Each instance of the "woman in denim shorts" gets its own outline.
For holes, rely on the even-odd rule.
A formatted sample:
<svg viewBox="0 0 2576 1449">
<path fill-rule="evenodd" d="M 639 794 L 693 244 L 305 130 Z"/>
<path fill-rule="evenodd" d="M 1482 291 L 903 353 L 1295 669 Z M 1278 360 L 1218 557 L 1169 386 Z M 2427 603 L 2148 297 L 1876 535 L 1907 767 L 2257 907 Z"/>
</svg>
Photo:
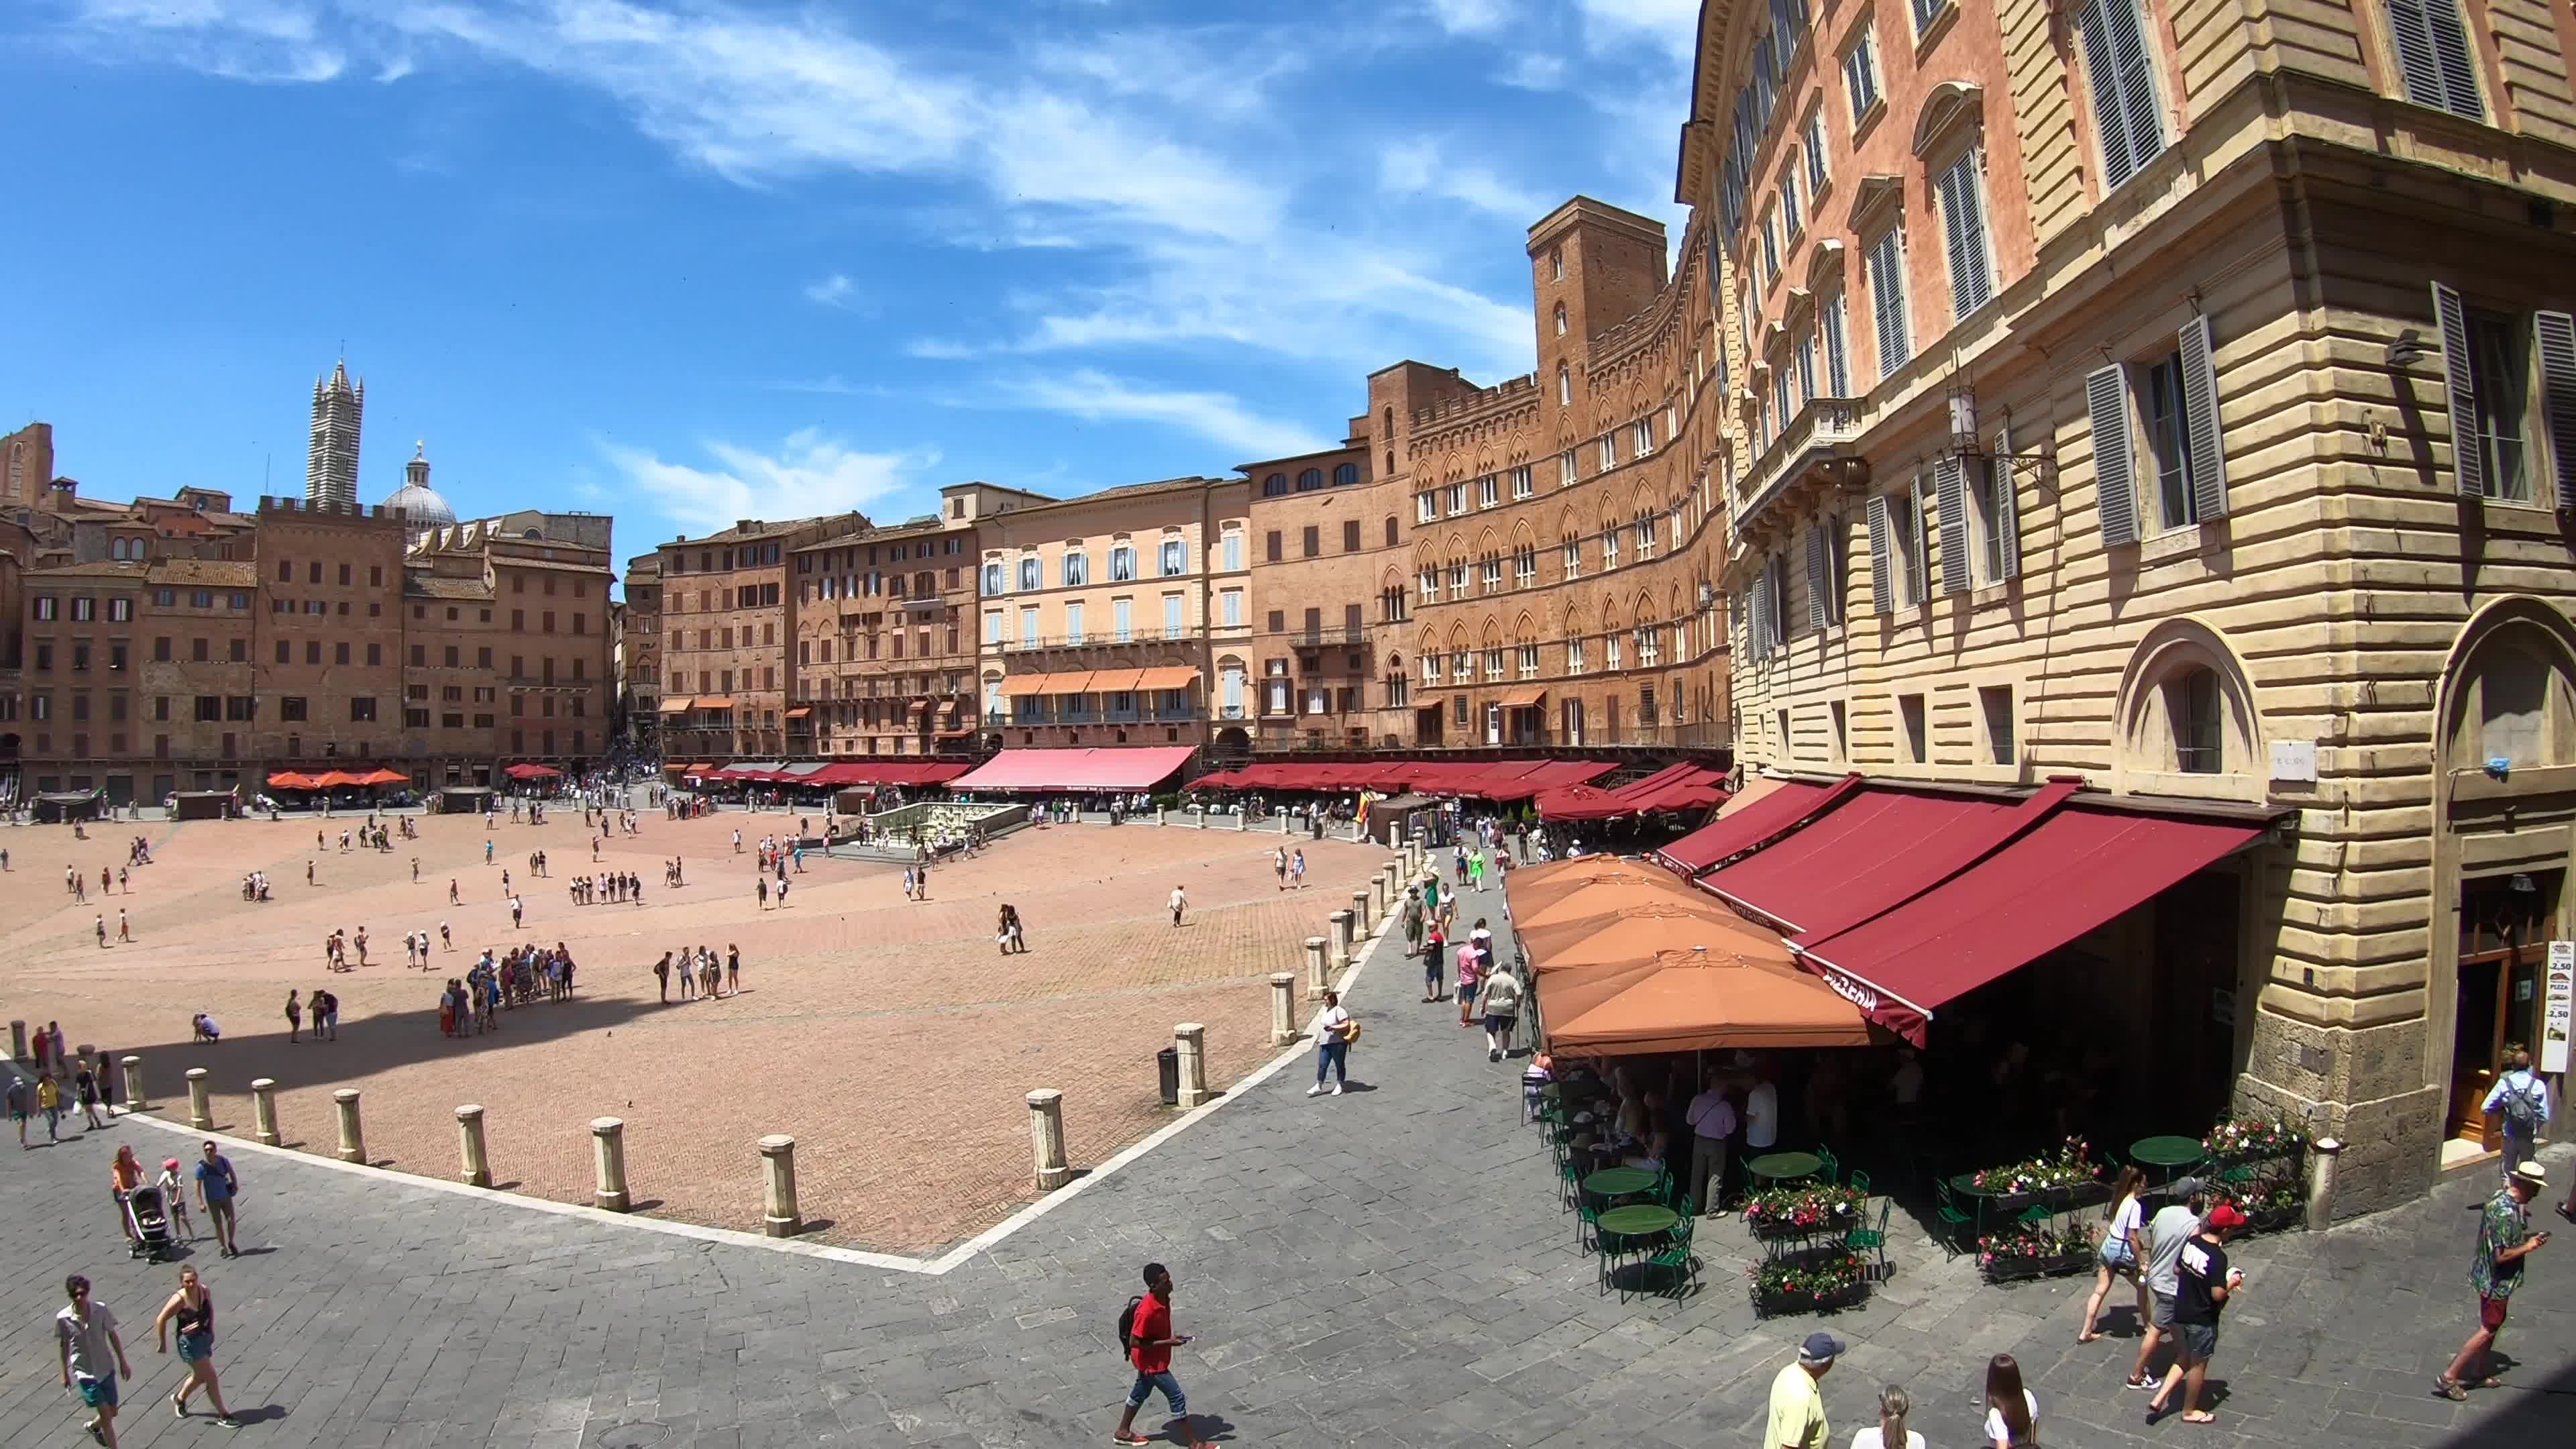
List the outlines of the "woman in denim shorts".
<svg viewBox="0 0 2576 1449">
<path fill-rule="evenodd" d="M 2095 1328 L 2098 1315 L 2116 1277 L 2127 1277 L 2136 1292 L 2139 1323 L 2143 1332 L 2149 1321 L 2148 1292 L 2143 1274 L 2144 1214 L 2141 1196 L 2145 1184 L 2144 1175 L 2136 1165 L 2123 1167 L 2112 1188 L 2110 1224 L 2098 1248 L 2097 1280 L 2086 1307 L 2078 1343 L 2089 1343 L 2103 1336 Z"/>
</svg>

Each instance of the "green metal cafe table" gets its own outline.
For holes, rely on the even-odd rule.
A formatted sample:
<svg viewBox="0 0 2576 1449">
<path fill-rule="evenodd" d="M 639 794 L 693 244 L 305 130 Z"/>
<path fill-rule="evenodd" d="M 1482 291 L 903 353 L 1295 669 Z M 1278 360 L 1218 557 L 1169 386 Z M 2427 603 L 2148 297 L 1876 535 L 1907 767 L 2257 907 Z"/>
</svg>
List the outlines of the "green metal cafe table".
<svg viewBox="0 0 2576 1449">
<path fill-rule="evenodd" d="M 1746 1169 L 1755 1179 L 1766 1182 L 1795 1182 L 1814 1177 L 1822 1170 L 1822 1159 L 1815 1154 L 1804 1152 L 1782 1152 L 1754 1158 L 1746 1162 Z"/>
<path fill-rule="evenodd" d="M 1586 1193 L 1606 1199 L 1613 1199 L 1647 1191 L 1657 1182 L 1657 1174 L 1645 1169 L 1622 1167 L 1600 1169 L 1584 1178 L 1581 1185 Z"/>
<path fill-rule="evenodd" d="M 2169 1184 L 2182 1169 L 2200 1162 L 2206 1155 L 2202 1142 L 2196 1138 L 2166 1135 L 2144 1138 L 2132 1143 L 2129 1150 L 2131 1161 L 2143 1167 L 2161 1169 L 2162 1185 Z"/>
</svg>

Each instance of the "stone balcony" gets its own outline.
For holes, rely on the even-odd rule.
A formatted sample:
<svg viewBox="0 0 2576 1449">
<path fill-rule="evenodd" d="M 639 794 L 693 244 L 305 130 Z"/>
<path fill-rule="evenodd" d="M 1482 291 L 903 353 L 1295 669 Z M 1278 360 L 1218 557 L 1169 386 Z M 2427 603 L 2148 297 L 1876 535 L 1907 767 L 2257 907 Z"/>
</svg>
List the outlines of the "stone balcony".
<svg viewBox="0 0 2576 1449">
<path fill-rule="evenodd" d="M 1862 432 L 1863 404 L 1858 399 L 1818 397 L 1810 399 L 1787 423 L 1782 431 L 1739 478 L 1729 502 L 1737 538 L 1759 531 L 1764 512 L 1820 465 L 1858 461 L 1857 443 Z"/>
</svg>

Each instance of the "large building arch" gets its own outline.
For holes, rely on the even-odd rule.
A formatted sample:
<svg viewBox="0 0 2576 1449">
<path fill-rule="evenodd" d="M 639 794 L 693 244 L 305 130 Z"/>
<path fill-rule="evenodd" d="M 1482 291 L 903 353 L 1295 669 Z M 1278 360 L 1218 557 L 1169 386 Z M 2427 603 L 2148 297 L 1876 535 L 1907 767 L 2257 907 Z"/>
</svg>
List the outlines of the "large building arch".
<svg viewBox="0 0 2576 1449">
<path fill-rule="evenodd" d="M 2251 678 L 2238 654 L 2218 630 L 2195 618 L 2181 617 L 2157 625 L 2132 652 L 2117 692 L 2114 711 L 2112 788 L 2116 791 L 2263 803 L 2270 776 L 2262 720 Z"/>
</svg>

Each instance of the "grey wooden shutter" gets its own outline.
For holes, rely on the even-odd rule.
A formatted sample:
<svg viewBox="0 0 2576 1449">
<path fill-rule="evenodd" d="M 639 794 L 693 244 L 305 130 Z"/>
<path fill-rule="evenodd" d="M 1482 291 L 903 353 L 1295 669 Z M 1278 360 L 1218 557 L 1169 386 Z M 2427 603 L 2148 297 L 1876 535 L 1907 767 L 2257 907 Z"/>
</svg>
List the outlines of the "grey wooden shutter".
<svg viewBox="0 0 2576 1449">
<path fill-rule="evenodd" d="M 2094 118 L 2102 159 L 2105 190 L 2115 189 L 2135 174 L 2139 159 L 2130 147 L 2119 85 L 2119 69 L 2113 58 L 2108 9 L 2119 0 L 2091 0 L 2076 18 L 2093 102 Z"/>
<path fill-rule="evenodd" d="M 1942 591 L 1946 593 L 1964 592 L 1971 586 L 1971 574 L 1962 464 L 1957 457 L 1943 457 L 1935 462 L 1935 477 L 1941 544 L 1940 570 Z"/>
<path fill-rule="evenodd" d="M 2445 390 L 2451 430 L 2457 491 L 2463 496 L 2485 496 L 2476 393 L 2464 308 L 2456 290 L 2434 281 L 2431 291 L 2445 366 Z"/>
<path fill-rule="evenodd" d="M 2204 523 L 2225 516 L 2228 509 L 2223 437 L 2214 364 L 2214 346 L 2209 318 L 2200 315 L 2178 333 L 2185 445 L 2196 518 Z"/>
<path fill-rule="evenodd" d="M 2005 457 L 1985 459 L 1982 464 L 1990 471 L 1995 497 L 1996 527 L 1998 531 L 2001 578 L 2017 578 L 2019 571 L 2017 502 L 2015 476 L 2009 462 L 2009 442 L 2000 450 Z"/>
<path fill-rule="evenodd" d="M 1912 604 L 1925 603 L 1928 597 L 1929 561 L 1929 544 L 1925 522 L 1926 510 L 1923 489 L 1923 475 L 1919 469 L 1912 476 L 1909 504 L 1911 512 L 1908 533 L 1910 555 L 1907 561 L 1907 603 Z"/>
<path fill-rule="evenodd" d="M 1771 595 L 1768 563 L 1756 577 L 1751 609 L 1751 655 L 1758 661 L 1769 653 L 1768 607 Z"/>
<path fill-rule="evenodd" d="M 2435 57 L 2442 79 L 2442 104 L 2453 114 L 2480 121 L 2484 115 L 2477 82 L 2477 64 L 2460 8 L 2460 0 L 2421 0 Z"/>
<path fill-rule="evenodd" d="M 1808 614 L 1811 628 L 1821 631 L 1829 621 L 1828 601 L 1830 589 L 1829 543 L 1822 524 L 1809 526 L 1806 539 L 1806 565 L 1809 600 Z"/>
<path fill-rule="evenodd" d="M 2576 511 L 2576 316 L 2562 312 L 2536 312 L 2534 322 L 2542 375 L 2545 418 L 2551 442 L 2552 474 L 2556 481 L 2556 508 Z"/>
<path fill-rule="evenodd" d="M 1954 307 L 1954 321 L 1967 315 L 1976 305 L 1968 258 L 1969 242 L 1960 194 L 1960 165 L 1956 163 L 1939 173 L 1936 182 L 1937 199 L 1942 216 Z"/>
<path fill-rule="evenodd" d="M 2442 80 L 2425 11 L 2427 0 L 2387 0 L 2390 28 L 2407 98 L 2417 104 L 2440 108 L 2444 106 Z"/>
<path fill-rule="evenodd" d="M 2128 148 L 2138 169 L 2163 150 L 2162 118 L 2156 97 L 2151 56 L 2146 44 L 2141 17 L 2144 0 L 2097 0 L 2104 12 L 2112 55 L 2119 77 L 2119 102 L 2125 115 Z"/>
<path fill-rule="evenodd" d="M 1872 570 L 1871 592 L 1874 611 L 1881 616 L 1893 613 L 1895 604 L 1891 560 L 1889 512 L 1892 500 L 1886 494 L 1872 493 L 1867 500 L 1867 523 Z"/>
<path fill-rule="evenodd" d="M 2098 511 L 2103 542 L 2106 547 L 2135 543 L 2139 538 L 2129 410 L 2129 394 L 2125 368 L 2115 364 L 2087 374 L 2086 388 L 2091 424 Z"/>
</svg>

